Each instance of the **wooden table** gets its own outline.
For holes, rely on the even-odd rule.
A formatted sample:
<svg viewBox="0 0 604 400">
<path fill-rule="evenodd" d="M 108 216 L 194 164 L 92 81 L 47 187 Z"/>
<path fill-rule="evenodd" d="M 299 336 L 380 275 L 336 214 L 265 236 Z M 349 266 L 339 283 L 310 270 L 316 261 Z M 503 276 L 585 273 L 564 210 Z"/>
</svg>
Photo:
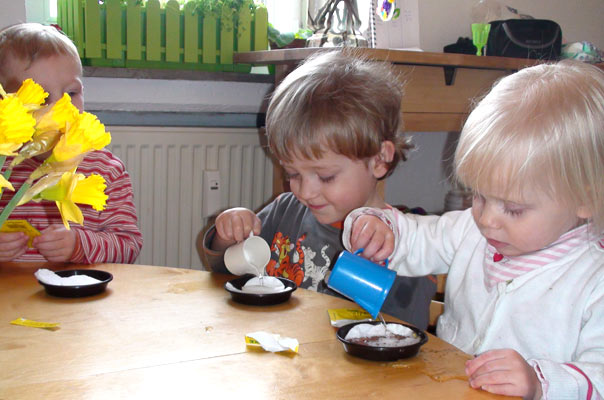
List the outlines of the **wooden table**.
<svg viewBox="0 0 604 400">
<path fill-rule="evenodd" d="M 354 307 L 349 301 L 301 289 L 296 291 L 288 303 L 267 307 L 246 306 L 232 302 L 222 285 L 230 277 L 201 271 L 163 267 L 107 264 L 93 267 L 111 272 L 115 278 L 103 294 L 87 298 L 67 299 L 48 296 L 32 274 L 39 266 L 0 265 L 0 399 L 93 399 L 144 398 L 208 398 L 309 399 L 330 398 L 483 399 L 500 397 L 469 388 L 467 381 L 461 376 L 466 355 L 432 335 L 415 359 L 386 363 L 368 361 L 348 356 L 336 338 L 327 316 L 327 308 Z M 298 355 L 277 354 L 245 348 L 244 334 L 261 330 L 299 339 L 300 346 Z M 13 325 L 8 322 L 20 317 L 38 321 L 60 323 L 60 328 L 54 331 Z"/>
</svg>

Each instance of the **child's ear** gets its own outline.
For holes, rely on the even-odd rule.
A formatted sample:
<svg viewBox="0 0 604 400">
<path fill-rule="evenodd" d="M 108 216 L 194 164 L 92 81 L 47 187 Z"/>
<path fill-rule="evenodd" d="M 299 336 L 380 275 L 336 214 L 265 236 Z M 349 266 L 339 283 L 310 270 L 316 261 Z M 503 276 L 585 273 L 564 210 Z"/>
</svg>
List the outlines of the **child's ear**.
<svg viewBox="0 0 604 400">
<path fill-rule="evenodd" d="M 579 206 L 577 210 L 577 216 L 582 219 L 588 219 L 592 217 L 593 216 L 593 212 L 592 212 L 590 207 L 586 206 Z"/>
<path fill-rule="evenodd" d="M 376 179 L 382 178 L 389 170 L 389 163 L 393 160 L 395 151 L 395 147 L 392 141 L 385 141 L 381 143 L 381 148 L 379 153 L 373 157 L 372 164 L 373 174 Z"/>
</svg>

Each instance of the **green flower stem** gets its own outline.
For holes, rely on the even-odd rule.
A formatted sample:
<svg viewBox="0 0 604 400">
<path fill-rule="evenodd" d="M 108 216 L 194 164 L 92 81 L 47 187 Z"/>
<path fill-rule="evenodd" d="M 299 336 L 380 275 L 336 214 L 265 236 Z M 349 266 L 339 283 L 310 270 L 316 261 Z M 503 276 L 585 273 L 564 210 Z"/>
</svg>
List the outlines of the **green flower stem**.
<svg viewBox="0 0 604 400">
<path fill-rule="evenodd" d="M 13 168 L 10 166 L 4 171 L 3 175 L 6 180 L 9 180 L 12 173 Z"/>
<path fill-rule="evenodd" d="M 6 159 L 6 156 L 4 155 L 0 155 L 0 171 L 3 166 Z M 7 168 L 8 169 L 4 172 L 4 176 L 8 181 L 8 179 L 6 176 L 7 172 L 10 178 L 10 176 L 9 169 Z M 0 198 L 1 198 L 3 190 L 3 188 L 0 188 Z"/>
<path fill-rule="evenodd" d="M 31 186 L 32 183 L 28 180 L 26 181 L 12 198 L 7 205 L 2 211 L 0 215 L 0 228 L 8 218 L 21 199 L 25 193 Z"/>
</svg>

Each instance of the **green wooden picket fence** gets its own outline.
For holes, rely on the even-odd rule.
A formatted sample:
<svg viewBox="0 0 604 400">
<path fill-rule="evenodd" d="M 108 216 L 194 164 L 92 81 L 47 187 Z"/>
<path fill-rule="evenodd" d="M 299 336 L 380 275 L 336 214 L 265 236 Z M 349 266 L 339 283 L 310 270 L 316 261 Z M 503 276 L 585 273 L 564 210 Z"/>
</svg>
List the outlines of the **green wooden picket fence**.
<svg viewBox="0 0 604 400">
<path fill-rule="evenodd" d="M 239 12 L 236 23 L 207 16 L 203 17 L 194 12 L 195 4 L 192 0 L 181 8 L 177 0 L 170 0 L 162 7 L 159 0 L 147 0 L 144 4 L 139 0 L 58 0 L 58 10 L 57 21 L 65 33 L 74 41 L 84 65 L 138 68 L 182 69 L 216 71 L 249 72 L 252 66 L 245 64 L 233 64 L 233 52 L 268 50 L 268 16 L 265 8 L 259 6 L 253 16 L 247 7 Z"/>
</svg>

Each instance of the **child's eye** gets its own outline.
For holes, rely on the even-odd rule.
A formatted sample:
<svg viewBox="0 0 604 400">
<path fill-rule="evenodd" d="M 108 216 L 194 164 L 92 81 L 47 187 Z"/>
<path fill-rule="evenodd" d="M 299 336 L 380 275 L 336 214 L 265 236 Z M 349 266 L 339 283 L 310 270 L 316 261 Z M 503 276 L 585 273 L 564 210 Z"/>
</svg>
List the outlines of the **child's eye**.
<svg viewBox="0 0 604 400">
<path fill-rule="evenodd" d="M 511 216 L 515 217 L 520 216 L 523 212 L 523 210 L 521 209 L 511 209 L 506 207 L 505 209 L 504 207 L 504 213 Z"/>
<path fill-rule="evenodd" d="M 327 183 L 331 182 L 335 179 L 335 175 L 330 175 L 332 176 L 322 177 L 320 176 L 319 178 L 322 183 Z"/>
<path fill-rule="evenodd" d="M 285 177 L 287 181 L 289 181 L 293 180 L 298 179 L 300 175 L 296 173 L 291 173 L 285 172 L 286 176 Z"/>
</svg>

